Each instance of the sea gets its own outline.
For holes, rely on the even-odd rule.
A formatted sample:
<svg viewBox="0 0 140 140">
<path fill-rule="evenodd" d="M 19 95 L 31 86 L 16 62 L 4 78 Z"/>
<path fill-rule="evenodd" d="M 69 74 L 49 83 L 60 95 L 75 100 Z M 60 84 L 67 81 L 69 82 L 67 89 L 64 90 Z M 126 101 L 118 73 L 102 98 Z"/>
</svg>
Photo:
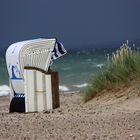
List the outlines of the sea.
<svg viewBox="0 0 140 140">
<path fill-rule="evenodd" d="M 68 93 L 75 92 L 79 92 L 83 90 L 86 87 L 89 80 L 91 76 L 95 74 L 98 71 L 104 68 L 107 64 L 107 57 L 108 53 L 110 56 L 111 54 L 115 49 L 115 48 L 92 48 L 88 49 L 82 49 L 72 50 L 68 50 L 66 55 L 54 61 L 51 67 L 51 68 L 53 71 L 57 71 L 59 74 L 59 90 L 62 92 Z M 7 73 L 6 63 L 4 55 L 0 57 L 0 96 L 8 94 L 8 93 L 10 89 L 9 88 L 8 71 Z"/>
</svg>

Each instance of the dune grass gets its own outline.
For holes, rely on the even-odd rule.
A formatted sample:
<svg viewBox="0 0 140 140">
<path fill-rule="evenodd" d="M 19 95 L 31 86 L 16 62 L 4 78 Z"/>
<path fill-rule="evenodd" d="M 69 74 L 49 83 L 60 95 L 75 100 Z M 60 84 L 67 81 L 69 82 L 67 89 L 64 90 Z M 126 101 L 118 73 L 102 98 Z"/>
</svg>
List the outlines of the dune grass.
<svg viewBox="0 0 140 140">
<path fill-rule="evenodd" d="M 114 88 L 114 86 L 124 83 L 128 83 L 135 78 L 140 79 L 140 55 L 138 49 L 137 51 L 133 49 L 133 50 L 127 45 L 129 44 L 123 44 L 123 46 L 118 49 L 115 53 L 112 53 L 111 60 L 110 60 L 108 55 L 107 62 L 107 66 L 103 69 L 102 69 L 90 78 L 88 85 L 85 89 L 83 93 L 83 99 L 85 102 L 93 98 L 94 97 L 103 90 L 105 89 L 109 89 Z"/>
</svg>

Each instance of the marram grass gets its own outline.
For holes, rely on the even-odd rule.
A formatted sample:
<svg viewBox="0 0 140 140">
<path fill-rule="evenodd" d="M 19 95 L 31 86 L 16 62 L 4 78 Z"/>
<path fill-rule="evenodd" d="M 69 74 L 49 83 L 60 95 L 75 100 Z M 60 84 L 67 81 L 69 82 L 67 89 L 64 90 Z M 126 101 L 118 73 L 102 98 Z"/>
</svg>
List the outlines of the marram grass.
<svg viewBox="0 0 140 140">
<path fill-rule="evenodd" d="M 140 79 L 140 55 L 138 50 L 133 50 L 127 45 L 129 44 L 123 44 L 124 45 L 114 53 L 112 53 L 111 59 L 112 60 L 108 61 L 109 59 L 108 57 L 107 59 L 107 63 L 108 63 L 106 68 L 102 69 L 94 75 L 93 75 L 89 81 L 88 85 L 83 92 L 83 99 L 85 102 L 91 99 L 103 90 L 106 89 L 110 89 L 114 87 L 114 85 L 118 85 L 124 82 L 127 83 L 128 83 L 133 79 Z M 109 57 L 109 55 L 107 56 Z"/>
</svg>

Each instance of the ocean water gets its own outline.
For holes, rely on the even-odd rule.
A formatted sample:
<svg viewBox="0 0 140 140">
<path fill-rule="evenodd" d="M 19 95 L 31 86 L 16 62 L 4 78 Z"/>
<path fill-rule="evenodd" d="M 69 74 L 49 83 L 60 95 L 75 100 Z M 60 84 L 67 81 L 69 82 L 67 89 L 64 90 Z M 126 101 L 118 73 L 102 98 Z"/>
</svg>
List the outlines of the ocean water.
<svg viewBox="0 0 140 140">
<path fill-rule="evenodd" d="M 115 49 L 107 49 L 103 48 L 101 49 L 87 49 L 71 51 L 67 51 L 69 52 L 64 56 L 54 61 L 53 65 L 51 67 L 52 70 L 60 72 L 59 73 L 59 87 L 60 91 L 67 92 L 67 93 L 71 92 L 75 92 L 83 90 L 83 88 L 87 86 L 87 83 L 90 77 L 100 70 L 106 65 L 107 59 L 107 54 L 111 54 L 114 50 Z M 9 90 L 7 86 L 7 88 L 2 86 L 4 85 L 8 85 L 8 74 L 7 72 L 5 58 L 1 57 L 0 58 L 0 92 L 2 88 Z"/>
</svg>

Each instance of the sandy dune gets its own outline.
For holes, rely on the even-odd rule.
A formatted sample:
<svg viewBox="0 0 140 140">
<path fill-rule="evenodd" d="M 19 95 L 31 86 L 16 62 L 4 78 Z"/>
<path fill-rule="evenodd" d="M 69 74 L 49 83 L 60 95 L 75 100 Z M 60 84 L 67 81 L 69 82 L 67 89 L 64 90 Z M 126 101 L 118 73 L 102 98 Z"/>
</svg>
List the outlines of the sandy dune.
<svg viewBox="0 0 140 140">
<path fill-rule="evenodd" d="M 23 114 L 15 113 L 9 114 L 8 111 L 9 97 L 0 97 L 0 140 L 140 140 L 140 100 L 139 87 L 137 90 L 132 88 L 124 87 L 123 90 L 119 89 L 120 90 L 114 92 L 117 94 L 112 94 L 112 91 L 102 96 L 97 97 L 87 103 L 83 103 L 79 94 L 60 94 L 61 107 L 50 112 L 44 113 L 43 112 L 39 113 L 33 113 Z"/>
</svg>

